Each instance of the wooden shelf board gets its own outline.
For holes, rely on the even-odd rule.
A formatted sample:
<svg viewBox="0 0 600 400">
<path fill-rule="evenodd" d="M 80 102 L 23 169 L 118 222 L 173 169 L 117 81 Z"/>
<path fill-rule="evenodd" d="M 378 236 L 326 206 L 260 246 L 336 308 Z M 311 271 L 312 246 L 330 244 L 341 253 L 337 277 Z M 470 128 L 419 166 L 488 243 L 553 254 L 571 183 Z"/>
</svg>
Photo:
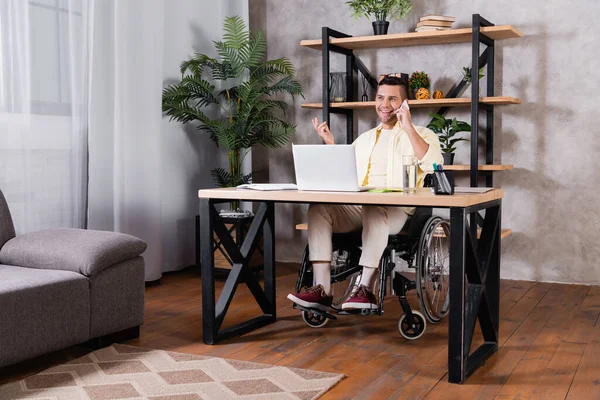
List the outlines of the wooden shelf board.
<svg viewBox="0 0 600 400">
<path fill-rule="evenodd" d="M 505 171 L 514 169 L 514 165 L 479 165 L 477 170 L 484 171 Z M 459 171 L 470 171 L 470 165 L 443 165 L 444 170 Z"/>
<path fill-rule="evenodd" d="M 330 39 L 330 43 L 346 49 L 359 49 L 400 47 L 420 45 L 428 45 L 471 42 L 472 38 L 472 28 L 461 28 L 442 31 L 400 33 L 395 34 L 362 36 L 346 38 L 334 38 Z M 497 40 L 523 37 L 522 33 L 510 25 L 503 25 L 499 26 L 483 27 L 479 31 L 492 39 Z M 305 47 L 321 50 L 322 44 L 322 40 L 316 39 L 314 40 L 302 40 L 300 44 Z"/>
<path fill-rule="evenodd" d="M 512 229 L 510 228 L 505 228 L 501 229 L 501 239 L 503 239 L 510 235 L 512 233 Z M 481 233 L 481 228 L 478 228 L 477 236 L 480 237 Z"/>
<path fill-rule="evenodd" d="M 505 228 L 501 229 L 501 238 L 503 239 L 508 236 L 512 233 L 512 229 L 510 228 Z M 308 225 L 307 223 L 303 223 L 301 224 L 297 224 L 296 226 L 296 230 L 302 230 L 304 231 L 308 229 Z M 479 228 L 478 233 L 478 238 L 479 236 L 481 231 Z"/>
<path fill-rule="evenodd" d="M 461 97 L 459 98 L 436 99 L 420 100 L 409 100 L 408 102 L 410 107 L 414 108 L 435 107 L 463 107 L 470 106 L 471 102 L 471 97 Z M 369 101 L 367 102 L 346 102 L 330 103 L 330 108 L 353 109 L 370 109 L 375 107 L 375 101 Z M 480 98 L 480 103 L 485 104 L 501 105 L 514 104 L 520 104 L 520 100 L 516 98 L 508 96 L 501 96 L 499 97 L 484 97 Z M 301 107 L 311 109 L 322 109 L 322 103 L 304 103 Z"/>
</svg>

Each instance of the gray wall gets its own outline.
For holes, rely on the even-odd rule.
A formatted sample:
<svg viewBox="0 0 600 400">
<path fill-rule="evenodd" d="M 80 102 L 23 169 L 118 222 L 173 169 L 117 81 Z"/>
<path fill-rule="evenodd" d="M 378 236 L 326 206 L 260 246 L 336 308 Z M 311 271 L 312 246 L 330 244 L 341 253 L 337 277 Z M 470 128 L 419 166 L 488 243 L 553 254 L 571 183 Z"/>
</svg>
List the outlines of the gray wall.
<svg viewBox="0 0 600 400">
<path fill-rule="evenodd" d="M 571 2 L 534 0 L 474 1 L 441 0 L 417 2 L 406 20 L 393 22 L 389 33 L 413 31 L 419 16 L 431 13 L 457 16 L 454 27 L 469 27 L 472 13 L 478 13 L 496 25 L 511 24 L 523 33 L 523 38 L 496 42 L 496 94 L 521 98 L 522 104 L 496 107 L 496 163 L 515 164 L 514 171 L 495 173 L 495 185 L 505 189 L 502 225 L 513 229 L 514 233 L 502 242 L 502 278 L 565 282 L 600 283 L 600 217 L 598 201 L 600 190 L 594 181 L 596 157 L 600 148 L 600 138 L 596 114 L 600 74 L 600 58 L 597 53 L 600 39 L 597 18 L 600 13 L 600 2 L 589 0 L 575 0 Z M 353 35 L 372 35 L 370 20 L 353 20 L 344 0 L 251 0 L 250 5 L 251 30 L 261 29 L 267 32 L 269 58 L 290 57 L 298 71 L 297 78 L 303 85 L 307 102 L 321 102 L 321 60 L 319 52 L 299 46 L 301 40 L 320 38 L 322 25 Z M 460 68 L 470 64 L 470 44 L 443 45 L 360 51 L 358 54 L 373 74 L 426 70 L 432 79 L 432 87 L 446 92 L 461 77 Z M 298 261 L 306 240 L 305 234 L 296 232 L 293 225 L 304 221 L 305 206 L 277 205 L 277 260 Z M 268 163 L 255 162 L 255 168 L 263 171 L 261 175 L 273 182 L 293 182 L 294 178 L 291 160 L 291 144 L 284 148 L 266 152 Z M 309 121 L 312 116 L 322 117 L 320 112 L 302 109 L 297 100 L 289 117 L 298 127 L 293 139 L 294 143 L 320 143 Z M 376 125 L 375 112 L 365 110 L 358 112 L 358 133 Z M 344 121 L 333 117 L 331 126 L 339 141 L 343 141 Z M 456 163 L 467 163 L 469 158 L 468 142 L 458 149 Z M 426 124 L 428 110 L 413 110 L 413 121 L 417 124 Z M 468 110 L 451 109 L 448 115 L 470 122 Z M 343 56 L 337 56 L 331 63 L 332 71 L 344 69 Z"/>
</svg>

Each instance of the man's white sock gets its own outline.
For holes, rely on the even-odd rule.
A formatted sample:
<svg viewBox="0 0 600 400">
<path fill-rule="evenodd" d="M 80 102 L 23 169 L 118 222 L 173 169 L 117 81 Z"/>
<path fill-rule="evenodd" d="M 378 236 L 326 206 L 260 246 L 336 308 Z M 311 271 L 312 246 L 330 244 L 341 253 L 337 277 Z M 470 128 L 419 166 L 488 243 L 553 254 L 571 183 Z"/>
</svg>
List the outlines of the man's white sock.
<svg viewBox="0 0 600 400">
<path fill-rule="evenodd" d="M 331 295 L 331 267 L 330 262 L 313 262 L 312 265 L 313 268 L 314 282 L 315 285 L 321 284 L 323 287 L 327 295 Z"/>
<path fill-rule="evenodd" d="M 365 286 L 371 290 L 373 293 L 374 289 L 375 281 L 376 281 L 377 277 L 378 268 L 373 268 L 367 267 L 363 267 L 362 275 L 360 280 L 360 284 Z"/>
</svg>

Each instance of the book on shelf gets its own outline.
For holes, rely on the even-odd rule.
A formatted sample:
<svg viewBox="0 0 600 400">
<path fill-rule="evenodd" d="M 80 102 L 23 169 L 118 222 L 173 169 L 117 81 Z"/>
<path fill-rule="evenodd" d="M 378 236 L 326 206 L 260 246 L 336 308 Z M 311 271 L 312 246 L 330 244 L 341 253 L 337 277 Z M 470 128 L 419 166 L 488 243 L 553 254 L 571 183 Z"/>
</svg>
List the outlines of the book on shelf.
<svg viewBox="0 0 600 400">
<path fill-rule="evenodd" d="M 420 26 L 422 27 L 418 27 L 414 30 L 417 32 L 430 31 L 440 31 L 449 30 L 452 28 L 444 27 L 440 27 L 424 26 Z"/>
<path fill-rule="evenodd" d="M 428 20 L 426 21 L 422 21 L 417 23 L 417 27 L 428 26 L 446 27 L 450 27 L 452 26 L 452 22 L 446 21 L 442 21 Z"/>
<path fill-rule="evenodd" d="M 421 16 L 419 21 L 427 21 L 431 20 L 438 21 L 446 21 L 453 22 L 457 19 L 456 18 L 451 16 L 447 16 L 430 14 L 422 17 Z"/>
</svg>

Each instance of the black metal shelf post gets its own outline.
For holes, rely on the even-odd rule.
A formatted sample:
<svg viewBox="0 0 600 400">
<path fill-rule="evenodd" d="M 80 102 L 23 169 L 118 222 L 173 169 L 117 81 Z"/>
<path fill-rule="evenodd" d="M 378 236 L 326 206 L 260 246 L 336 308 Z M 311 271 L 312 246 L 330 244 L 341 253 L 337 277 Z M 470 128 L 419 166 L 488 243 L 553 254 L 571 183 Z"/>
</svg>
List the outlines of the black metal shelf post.
<svg viewBox="0 0 600 400">
<path fill-rule="evenodd" d="M 473 14 L 472 33 L 471 92 L 471 144 L 470 187 L 477 187 L 479 178 L 478 164 L 479 158 L 479 119 L 480 107 L 486 111 L 486 127 L 485 144 L 486 164 L 493 164 L 493 141 L 494 131 L 493 127 L 494 117 L 493 105 L 481 105 L 479 102 L 479 69 L 487 65 L 487 97 L 494 97 L 494 86 L 495 82 L 494 75 L 494 47 L 495 41 L 481 33 L 480 27 L 495 26 L 478 14 Z M 486 176 L 486 187 L 493 187 L 493 175 L 492 171 L 487 171 Z M 480 44 L 484 43 L 487 47 L 480 57 Z"/>
<path fill-rule="evenodd" d="M 354 72 L 360 72 L 367 80 L 372 88 L 377 89 L 377 80 L 370 72 L 359 58 L 355 56 L 352 50 L 343 48 L 329 43 L 329 38 L 347 38 L 352 36 L 323 26 L 322 31 L 322 93 L 323 121 L 326 121 L 331 128 L 330 115 L 334 113 L 346 115 L 346 143 L 349 144 L 353 142 L 354 138 L 354 113 L 352 109 L 331 108 L 329 100 L 330 70 L 330 52 L 341 54 L 346 57 L 346 101 L 350 102 L 354 101 Z"/>
<path fill-rule="evenodd" d="M 338 53 L 346 56 L 346 91 L 347 101 L 352 101 L 353 93 L 353 78 L 352 74 L 354 62 L 352 50 L 346 49 L 329 43 L 329 37 L 340 38 L 352 37 L 351 36 L 334 30 L 327 27 L 322 27 L 322 78 L 323 82 L 322 87 L 323 120 L 331 127 L 330 120 L 330 113 L 337 113 L 346 115 L 346 137 L 347 143 L 351 143 L 353 139 L 353 110 L 341 109 L 335 109 L 330 107 L 329 97 L 330 75 L 330 52 Z"/>
<path fill-rule="evenodd" d="M 495 51 L 494 50 L 495 41 L 482 33 L 480 28 L 494 25 L 482 17 L 478 14 L 473 14 L 472 18 L 472 45 L 471 80 L 471 141 L 470 186 L 475 187 L 479 186 L 479 172 L 478 168 L 479 160 L 479 125 L 480 107 L 486 111 L 485 146 L 485 154 L 486 164 L 493 164 L 494 118 L 494 109 L 493 105 L 480 105 L 479 98 L 480 87 L 479 82 L 479 69 L 483 67 L 487 66 L 487 97 L 494 97 L 494 87 L 495 83 L 494 74 Z M 477 231 L 477 227 L 482 225 L 483 217 L 480 213 L 474 213 L 470 215 L 470 227 L 472 235 L 476 235 Z M 486 187 L 493 187 L 493 171 L 485 171 Z M 488 46 L 480 56 L 480 44 Z"/>
</svg>

